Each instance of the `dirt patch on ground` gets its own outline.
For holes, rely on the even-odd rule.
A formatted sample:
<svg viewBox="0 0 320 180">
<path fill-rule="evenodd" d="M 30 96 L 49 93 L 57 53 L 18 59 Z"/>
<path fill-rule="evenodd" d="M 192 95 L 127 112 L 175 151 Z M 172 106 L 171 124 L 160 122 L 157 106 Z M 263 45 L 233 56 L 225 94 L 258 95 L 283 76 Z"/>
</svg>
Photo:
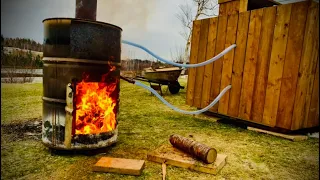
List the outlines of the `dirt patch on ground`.
<svg viewBox="0 0 320 180">
<path fill-rule="evenodd" d="M 27 138 L 38 139 L 36 140 L 41 139 L 42 122 L 41 119 L 34 119 L 21 123 L 15 123 L 11 124 L 1 125 L 1 129 L 2 133 L 7 134 L 13 136 L 12 138 L 12 142 L 13 141 L 21 140 Z"/>
</svg>

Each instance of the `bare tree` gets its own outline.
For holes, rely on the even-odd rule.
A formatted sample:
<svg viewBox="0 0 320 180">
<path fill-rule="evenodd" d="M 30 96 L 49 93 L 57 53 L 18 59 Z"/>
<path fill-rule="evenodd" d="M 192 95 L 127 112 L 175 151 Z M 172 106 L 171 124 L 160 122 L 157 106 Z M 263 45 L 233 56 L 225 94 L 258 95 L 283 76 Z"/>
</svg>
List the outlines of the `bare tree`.
<svg viewBox="0 0 320 180">
<path fill-rule="evenodd" d="M 217 0 L 192 0 L 196 8 L 196 10 L 194 13 L 194 8 L 192 8 L 189 4 L 179 5 L 180 12 L 177 15 L 177 17 L 180 21 L 183 28 L 183 32 L 180 32 L 181 36 L 186 40 L 186 44 L 184 54 L 184 64 L 189 61 L 189 54 L 191 42 L 192 22 L 199 19 L 201 17 L 199 16 L 210 17 L 217 16 L 216 10 L 218 9 L 218 4 Z"/>
<path fill-rule="evenodd" d="M 184 48 L 180 46 L 181 47 L 176 46 L 175 47 L 174 51 L 172 50 L 170 50 L 171 58 L 174 62 L 180 63 L 184 62 Z"/>
</svg>

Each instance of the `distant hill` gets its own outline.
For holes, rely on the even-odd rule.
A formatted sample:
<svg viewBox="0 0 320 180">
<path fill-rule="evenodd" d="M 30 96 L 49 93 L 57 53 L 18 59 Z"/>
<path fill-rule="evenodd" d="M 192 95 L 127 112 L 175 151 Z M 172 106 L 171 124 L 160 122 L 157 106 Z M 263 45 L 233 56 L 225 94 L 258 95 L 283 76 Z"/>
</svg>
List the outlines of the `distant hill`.
<svg viewBox="0 0 320 180">
<path fill-rule="evenodd" d="M 4 48 L 3 50 L 5 54 L 12 53 L 18 52 L 16 51 L 22 52 L 27 54 L 30 50 L 17 48 L 13 47 L 2 47 Z M 39 55 L 41 59 L 43 56 L 43 52 L 35 51 L 33 51 L 31 50 L 32 55 L 35 57 Z"/>
<path fill-rule="evenodd" d="M 10 47 L 22 49 L 35 51 L 42 52 L 43 50 L 43 45 L 31 39 L 21 38 L 4 38 L 2 35 L 1 40 L 1 42 L 3 47 Z"/>
</svg>

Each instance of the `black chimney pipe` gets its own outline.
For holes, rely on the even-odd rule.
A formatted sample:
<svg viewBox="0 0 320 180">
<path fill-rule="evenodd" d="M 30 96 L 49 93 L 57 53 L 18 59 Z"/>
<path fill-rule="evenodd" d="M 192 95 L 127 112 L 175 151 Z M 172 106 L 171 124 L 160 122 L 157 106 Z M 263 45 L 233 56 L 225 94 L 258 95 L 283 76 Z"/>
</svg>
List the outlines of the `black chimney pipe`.
<svg viewBox="0 0 320 180">
<path fill-rule="evenodd" d="M 79 18 L 84 19 L 95 21 L 96 19 L 97 4 L 97 0 L 76 0 L 76 9 L 75 18 Z"/>
</svg>

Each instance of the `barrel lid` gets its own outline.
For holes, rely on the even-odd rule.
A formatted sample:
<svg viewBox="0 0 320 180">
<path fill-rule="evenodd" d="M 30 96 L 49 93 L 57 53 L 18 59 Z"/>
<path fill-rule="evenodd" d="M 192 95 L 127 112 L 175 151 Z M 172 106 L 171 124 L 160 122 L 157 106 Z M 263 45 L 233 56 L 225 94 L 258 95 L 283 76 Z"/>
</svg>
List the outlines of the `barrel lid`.
<svg viewBox="0 0 320 180">
<path fill-rule="evenodd" d="M 101 25 L 114 27 L 120 29 L 122 32 L 122 28 L 121 28 L 118 26 L 112 24 L 99 21 L 93 21 L 85 19 L 75 18 L 70 18 L 58 17 L 56 18 L 47 18 L 42 21 L 43 22 L 50 20 L 65 20 L 78 21 L 90 23 L 95 24 L 101 24 Z"/>
</svg>

